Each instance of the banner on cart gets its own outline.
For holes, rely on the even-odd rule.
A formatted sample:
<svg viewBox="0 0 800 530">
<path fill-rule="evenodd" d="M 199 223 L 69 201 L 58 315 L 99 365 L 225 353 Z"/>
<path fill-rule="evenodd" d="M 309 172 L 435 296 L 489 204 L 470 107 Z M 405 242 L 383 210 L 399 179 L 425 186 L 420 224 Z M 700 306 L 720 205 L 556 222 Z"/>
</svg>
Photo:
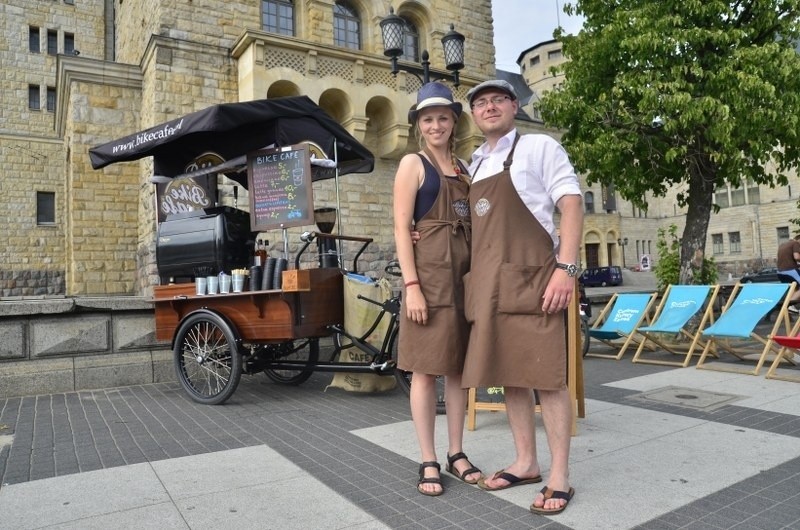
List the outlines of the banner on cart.
<svg viewBox="0 0 800 530">
<path fill-rule="evenodd" d="M 308 225 L 314 224 L 311 169 L 308 144 L 304 143 L 285 147 L 258 150 L 248 154 L 247 159 L 248 183 L 251 229 L 257 231 Z"/>
</svg>

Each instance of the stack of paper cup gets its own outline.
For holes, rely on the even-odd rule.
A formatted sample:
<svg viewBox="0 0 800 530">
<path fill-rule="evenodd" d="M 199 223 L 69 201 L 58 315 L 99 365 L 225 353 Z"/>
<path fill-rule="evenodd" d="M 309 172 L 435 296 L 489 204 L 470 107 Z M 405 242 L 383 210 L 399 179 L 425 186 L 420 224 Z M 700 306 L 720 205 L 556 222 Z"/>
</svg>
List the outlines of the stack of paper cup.
<svg viewBox="0 0 800 530">
<path fill-rule="evenodd" d="M 217 276 L 207 276 L 207 290 L 208 294 L 217 294 L 218 290 L 219 280 Z"/>
</svg>

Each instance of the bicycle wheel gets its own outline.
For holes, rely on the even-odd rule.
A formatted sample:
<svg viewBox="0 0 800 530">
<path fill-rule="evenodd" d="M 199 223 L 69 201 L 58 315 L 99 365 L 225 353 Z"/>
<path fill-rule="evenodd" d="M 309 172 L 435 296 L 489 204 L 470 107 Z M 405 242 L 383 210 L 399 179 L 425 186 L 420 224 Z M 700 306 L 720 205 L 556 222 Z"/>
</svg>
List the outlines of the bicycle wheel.
<svg viewBox="0 0 800 530">
<path fill-rule="evenodd" d="M 590 339 L 590 326 L 587 318 L 582 317 L 580 320 L 580 324 L 583 343 L 582 344 L 582 356 L 585 357 L 589 349 Z"/>
<path fill-rule="evenodd" d="M 173 350 L 177 376 L 182 386 L 192 399 L 200 403 L 212 405 L 222 404 L 233 394 L 239 383 L 242 370 L 242 359 L 237 347 L 236 335 L 230 325 L 218 315 L 211 313 L 197 313 L 187 318 L 180 327 L 176 336 L 175 345 Z"/>
<path fill-rule="evenodd" d="M 399 386 L 407 396 L 410 395 L 410 392 L 413 376 L 412 372 L 403 371 L 396 367 L 395 372 L 395 376 Z M 437 414 L 443 414 L 446 412 L 444 395 L 445 379 L 442 375 L 436 378 L 436 394 L 437 398 L 436 409 Z M 398 333 L 396 329 L 390 338 L 389 347 L 391 353 L 391 357 L 396 363 L 398 359 L 397 344 L 397 339 Z"/>
<path fill-rule="evenodd" d="M 271 358 L 276 361 L 301 361 L 303 367 L 296 370 L 279 370 L 268 368 L 264 370 L 265 375 L 274 382 L 292 385 L 298 385 L 306 381 L 312 374 L 314 370 L 314 365 L 318 362 L 319 356 L 319 339 L 309 339 L 298 344 L 292 341 L 267 346 L 271 354 Z"/>
</svg>

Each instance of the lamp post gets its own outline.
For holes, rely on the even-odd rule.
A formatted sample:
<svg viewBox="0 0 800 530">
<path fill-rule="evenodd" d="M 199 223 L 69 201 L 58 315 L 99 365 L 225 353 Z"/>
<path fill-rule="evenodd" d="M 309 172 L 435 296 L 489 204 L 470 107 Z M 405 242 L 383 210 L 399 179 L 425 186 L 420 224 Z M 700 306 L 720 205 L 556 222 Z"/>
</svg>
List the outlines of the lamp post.
<svg viewBox="0 0 800 530">
<path fill-rule="evenodd" d="M 398 63 L 398 58 L 404 53 L 405 21 L 399 16 L 394 13 L 394 9 L 390 6 L 390 13 L 380 23 L 384 46 L 384 55 L 390 58 L 392 67 L 391 73 L 395 76 L 401 69 L 416 76 L 424 84 L 432 81 L 445 80 L 452 80 L 454 86 L 459 86 L 459 70 L 464 69 L 464 45 L 465 37 L 454 30 L 454 25 L 450 23 L 450 30 L 442 37 L 441 41 L 444 49 L 445 67 L 451 74 L 430 70 L 429 54 L 427 50 L 423 50 L 421 56 L 421 67 L 414 65 L 405 65 L 401 67 Z"/>
<path fill-rule="evenodd" d="M 622 250 L 622 254 L 623 268 L 626 268 L 625 255 L 625 246 L 627 246 L 628 242 L 628 238 L 626 237 L 621 239 L 617 239 L 617 242 L 619 246 L 620 246 Z"/>
</svg>

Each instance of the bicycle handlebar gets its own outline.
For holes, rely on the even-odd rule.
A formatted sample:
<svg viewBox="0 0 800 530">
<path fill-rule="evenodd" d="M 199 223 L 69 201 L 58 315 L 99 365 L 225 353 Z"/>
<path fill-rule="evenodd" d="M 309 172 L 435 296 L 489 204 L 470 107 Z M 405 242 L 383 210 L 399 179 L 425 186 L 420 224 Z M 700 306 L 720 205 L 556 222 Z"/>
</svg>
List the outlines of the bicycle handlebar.
<svg viewBox="0 0 800 530">
<path fill-rule="evenodd" d="M 358 272 L 358 260 L 368 245 L 374 241 L 370 238 L 329 234 L 318 232 L 304 232 L 300 239 L 305 243 L 298 252 L 295 259 L 295 268 L 300 270 L 300 263 L 301 257 L 308 247 L 316 238 L 325 239 L 360 242 L 361 246 L 353 258 L 353 272 Z M 343 269 L 343 264 L 340 265 Z"/>
<path fill-rule="evenodd" d="M 382 308 L 382 310 L 396 316 L 399 312 L 400 307 L 400 303 L 399 298 L 395 297 L 391 297 L 385 301 L 381 302 L 374 300 L 359 294 L 357 298 L 361 300 L 364 300 Z"/>
</svg>

